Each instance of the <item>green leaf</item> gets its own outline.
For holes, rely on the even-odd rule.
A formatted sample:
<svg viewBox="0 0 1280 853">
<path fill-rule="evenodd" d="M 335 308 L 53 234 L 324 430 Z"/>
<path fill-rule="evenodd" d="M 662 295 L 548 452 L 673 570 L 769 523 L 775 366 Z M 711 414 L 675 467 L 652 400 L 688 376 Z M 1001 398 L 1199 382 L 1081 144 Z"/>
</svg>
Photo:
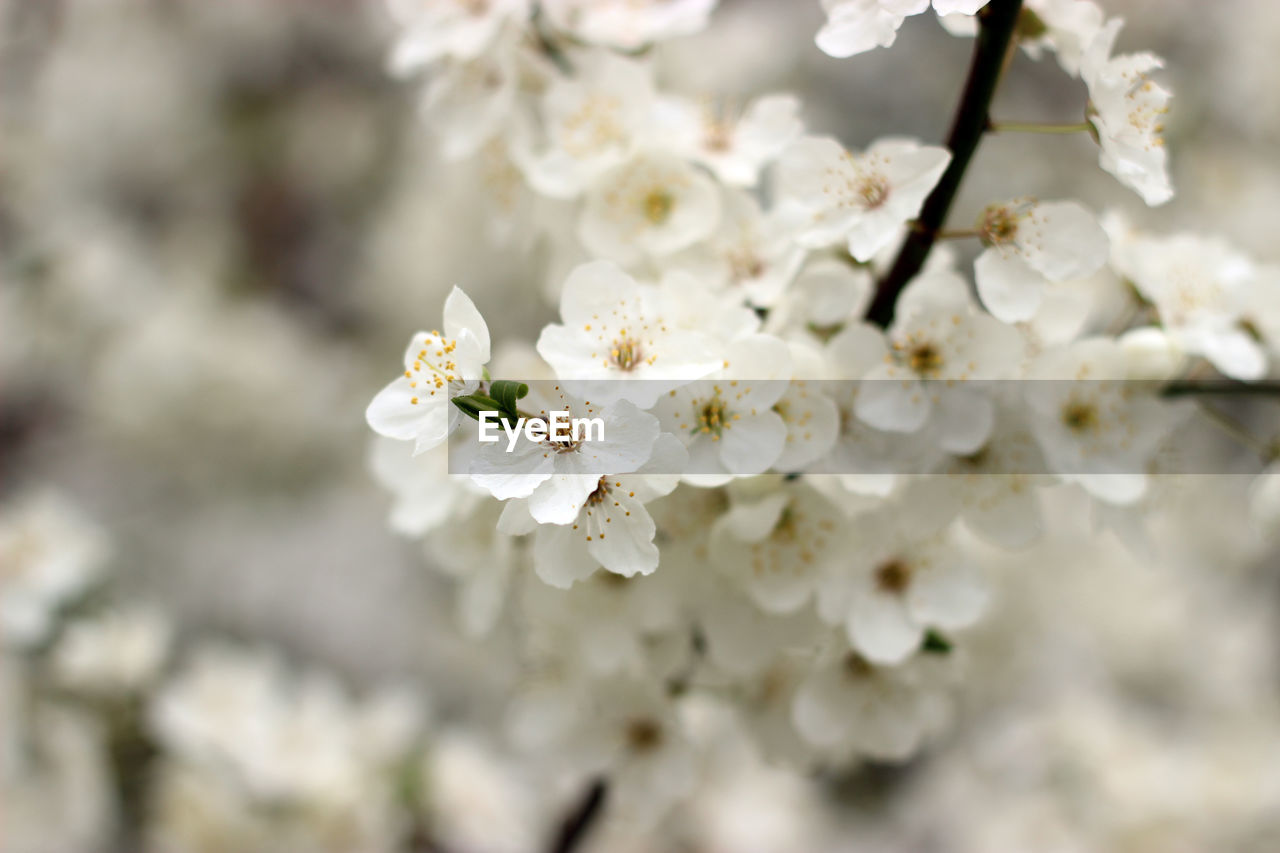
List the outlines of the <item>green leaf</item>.
<svg viewBox="0 0 1280 853">
<path fill-rule="evenodd" d="M 926 634 L 922 646 L 922 651 L 935 654 L 950 654 L 955 646 L 945 637 L 936 631 L 931 629 Z"/>
<path fill-rule="evenodd" d="M 496 401 L 499 409 L 505 416 L 513 420 L 518 419 L 518 401 L 528 394 L 529 388 L 527 384 L 506 380 L 497 380 L 490 384 L 490 397 Z"/>
<path fill-rule="evenodd" d="M 452 403 L 461 411 L 469 417 L 478 421 L 482 411 L 490 411 L 501 414 L 501 408 L 497 401 L 485 395 L 477 393 L 470 395 L 462 395 L 452 398 Z"/>
</svg>

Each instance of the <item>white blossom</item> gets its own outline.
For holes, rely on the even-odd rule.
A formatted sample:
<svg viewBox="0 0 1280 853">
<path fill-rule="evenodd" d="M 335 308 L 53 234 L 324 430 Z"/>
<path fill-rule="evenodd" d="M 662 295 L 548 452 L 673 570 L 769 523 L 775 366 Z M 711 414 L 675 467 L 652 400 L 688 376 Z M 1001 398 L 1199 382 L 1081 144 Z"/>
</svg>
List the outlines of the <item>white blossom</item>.
<svg viewBox="0 0 1280 853">
<path fill-rule="evenodd" d="M 460 413 L 450 402 L 452 396 L 469 393 L 482 377 L 490 355 L 490 339 L 486 323 L 468 296 L 455 286 L 444 304 L 444 333 L 435 330 L 415 333 L 405 352 L 403 373 L 377 394 L 366 410 L 366 418 L 373 431 L 390 438 L 413 442 L 415 455 L 442 444 L 457 425 Z"/>
<path fill-rule="evenodd" d="M 1148 73 L 1163 66 L 1163 61 L 1149 52 L 1111 56 L 1115 40 L 1122 25 L 1121 19 L 1112 19 L 1095 35 L 1082 58 L 1080 75 L 1088 87 L 1090 99 L 1090 122 L 1096 130 L 1101 148 L 1100 165 L 1123 183 L 1138 192 L 1149 205 L 1161 205 L 1174 195 L 1168 175 L 1167 156 L 1163 135 L 1171 92 L 1148 78 Z"/>
<path fill-rule="evenodd" d="M 718 0 L 543 0 L 541 6 L 553 25 L 583 41 L 629 51 L 640 49 L 651 43 L 694 33 L 703 29 Z"/>
<path fill-rule="evenodd" d="M 1088 277 L 1107 262 L 1109 243 L 1107 236 L 1093 215 L 1077 202 L 1040 202 L 1033 200 L 1017 200 L 988 206 L 979 225 L 981 239 L 986 247 L 975 263 L 975 275 L 978 293 L 987 309 L 1000 320 L 1011 323 L 1031 319 L 1041 305 L 1044 282 L 1062 282 Z"/>
<path fill-rule="evenodd" d="M 652 119 L 655 94 L 649 65 L 605 50 L 575 55 L 576 76 L 555 78 L 549 85 L 538 103 L 540 124 L 527 117 L 519 116 L 511 139 L 512 157 L 536 192 L 555 198 L 574 198 L 605 172 L 630 158 Z"/>
<path fill-rule="evenodd" d="M 61 607 L 70 603 L 100 576 L 108 553 L 105 535 L 60 496 L 51 491 L 10 502 L 0 514 L 0 632 L 6 641 L 20 646 L 37 644 L 46 638 Z"/>
<path fill-rule="evenodd" d="M 798 228 L 797 239 L 805 246 L 818 247 L 845 242 L 856 261 L 868 261 L 897 237 L 905 224 L 917 215 L 950 161 L 950 153 L 941 147 L 923 146 L 910 139 L 882 138 L 861 154 L 850 153 L 831 137 L 804 137 L 789 147 L 778 162 L 779 205 L 793 212 Z"/>
<path fill-rule="evenodd" d="M 478 57 L 491 45 L 506 22 L 527 18 L 530 12 L 530 0 L 403 0 L 387 0 L 388 11 L 402 30 L 389 60 L 392 72 L 402 75 L 412 73 L 444 57 L 466 60 Z"/>
<path fill-rule="evenodd" d="M 723 366 L 722 346 L 710 334 L 678 326 L 678 294 L 671 289 L 639 284 L 611 262 L 597 261 L 577 267 L 567 278 L 561 291 L 560 312 L 563 325 L 551 324 L 543 328 L 537 343 L 538 352 L 563 380 L 584 380 L 595 400 L 629 399 L 644 408 L 652 407 L 658 396 L 691 380 L 706 376 Z"/>
<path fill-rule="evenodd" d="M 877 666 L 853 650 L 842 654 L 828 654 L 828 660 L 811 671 L 796 691 L 792 713 L 797 729 L 814 746 L 840 754 L 852 753 L 883 760 L 901 760 L 911 755 L 926 737 L 936 732 L 949 716 L 949 706 L 945 693 L 944 662 L 922 658 L 904 665 L 892 667 Z"/>
<path fill-rule="evenodd" d="M 776 94 L 761 97 L 749 103 L 739 116 L 729 115 L 727 106 L 716 109 L 708 103 L 685 98 L 667 97 L 659 100 L 655 112 L 654 142 L 707 167 L 726 185 L 736 187 L 754 187 L 763 168 L 775 160 L 804 130 L 799 116 L 800 101 L 792 95 Z"/>
<path fill-rule="evenodd" d="M 1243 322 L 1252 293 L 1264 286 L 1252 261 L 1220 239 L 1184 233 L 1158 238 L 1141 236 L 1123 241 L 1116 252 L 1115 265 L 1155 307 L 1167 336 L 1185 353 L 1202 356 L 1229 377 L 1246 380 L 1260 379 L 1267 371 L 1267 355 Z"/>
<path fill-rule="evenodd" d="M 115 695 L 138 691 L 146 687 L 157 677 L 169 651 L 171 627 L 160 612 L 150 608 L 131 608 L 112 611 L 68 625 L 53 653 L 53 670 L 58 681 L 71 689 L 94 694 Z"/>
<path fill-rule="evenodd" d="M 685 161 L 665 153 L 653 151 L 643 153 L 598 178 L 586 193 L 577 232 L 585 248 L 594 254 L 625 264 L 635 264 L 647 258 L 662 258 L 707 238 L 719 224 L 721 209 L 720 195 L 714 182 L 706 175 Z"/>
<path fill-rule="evenodd" d="M 819 610 L 828 622 L 843 623 L 853 649 L 873 663 L 894 665 L 908 658 L 921 647 L 927 627 L 954 630 L 972 625 L 982 613 L 989 595 L 980 570 L 960 552 L 950 531 L 948 497 L 930 494 L 927 482 L 907 491 L 894 502 L 855 518 L 849 534 L 853 544 L 843 570 L 831 576 L 820 592 Z M 911 507 L 911 514 L 901 512 L 901 507 Z"/>
</svg>

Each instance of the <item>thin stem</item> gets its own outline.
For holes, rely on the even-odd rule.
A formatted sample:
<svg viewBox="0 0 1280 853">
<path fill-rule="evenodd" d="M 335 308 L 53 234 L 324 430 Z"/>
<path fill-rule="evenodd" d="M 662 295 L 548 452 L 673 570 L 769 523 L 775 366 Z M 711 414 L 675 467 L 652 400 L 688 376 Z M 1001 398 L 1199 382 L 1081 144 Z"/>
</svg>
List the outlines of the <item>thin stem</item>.
<svg viewBox="0 0 1280 853">
<path fill-rule="evenodd" d="M 1270 461 L 1274 458 L 1275 450 L 1265 442 L 1255 436 L 1236 420 L 1220 410 L 1201 399 L 1198 403 L 1198 408 L 1203 416 L 1226 434 L 1247 448 L 1255 452 L 1265 461 Z"/>
<path fill-rule="evenodd" d="M 936 240 L 950 240 L 976 238 L 981 236 L 981 232 L 976 229 L 942 229 L 936 233 Z"/>
<path fill-rule="evenodd" d="M 991 122 L 989 130 L 994 133 L 1013 132 L 1043 134 L 1066 134 L 1087 133 L 1091 131 L 1091 126 L 1088 122 L 1068 123 L 996 122 Z"/>
<path fill-rule="evenodd" d="M 607 783 L 602 777 L 592 781 L 580 803 L 564 822 L 558 835 L 550 849 L 550 853 L 571 853 L 583 843 L 590 828 L 602 813 L 607 795 Z"/>
<path fill-rule="evenodd" d="M 945 145 L 953 153 L 951 162 L 922 208 L 918 227 L 909 233 L 891 269 L 881 281 L 866 316 L 868 321 L 883 328 L 892 322 L 899 295 L 922 268 L 947 217 L 968 166 L 989 123 L 989 110 L 1022 7 L 1022 0 L 992 0 L 979 14 L 980 27 L 967 80 Z"/>
<path fill-rule="evenodd" d="M 1230 380 L 1179 380 L 1168 383 L 1162 390 L 1162 395 L 1168 397 L 1201 396 L 1273 396 L 1280 397 L 1280 380 L 1267 380 L 1247 383 Z"/>
</svg>

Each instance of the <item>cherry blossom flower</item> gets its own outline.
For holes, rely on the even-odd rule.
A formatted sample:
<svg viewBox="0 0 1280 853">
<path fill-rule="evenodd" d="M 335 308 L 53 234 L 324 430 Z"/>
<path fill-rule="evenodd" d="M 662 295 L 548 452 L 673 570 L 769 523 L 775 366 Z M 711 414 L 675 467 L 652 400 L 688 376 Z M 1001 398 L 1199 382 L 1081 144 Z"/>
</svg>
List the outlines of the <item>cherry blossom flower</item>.
<svg viewBox="0 0 1280 853">
<path fill-rule="evenodd" d="M 950 162 L 950 154 L 943 147 L 923 146 L 910 139 L 882 138 L 861 154 L 850 153 L 831 137 L 804 137 L 786 149 L 778 164 L 779 204 L 790 210 L 798 225 L 797 240 L 803 245 L 817 248 L 844 242 L 856 260 L 866 262 L 891 243 L 908 221 L 915 217 Z"/>
<path fill-rule="evenodd" d="M 665 264 L 668 270 L 685 272 L 694 277 L 698 286 L 727 290 L 744 298 L 753 305 L 767 307 L 775 305 L 791 283 L 804 260 L 805 250 L 796 245 L 789 230 L 776 213 L 765 214 L 753 196 L 745 192 L 731 189 L 724 192 L 721 225 L 708 239 L 686 251 L 670 257 Z"/>
<path fill-rule="evenodd" d="M 635 472 L 604 476 L 564 478 L 552 495 L 543 487 L 542 501 L 536 505 L 533 499 L 508 503 L 498 528 L 511 535 L 534 533 L 533 562 L 538 576 L 549 585 L 564 589 L 593 575 L 600 568 L 623 577 L 651 574 L 659 564 L 659 552 L 654 542 L 656 527 L 644 504 L 674 491 L 687 456 L 681 444 L 671 435 L 663 435 L 655 442 L 648 462 Z M 572 514 L 565 511 L 584 490 L 586 494 Z M 552 497 L 560 498 L 550 511 L 545 509 Z"/>
<path fill-rule="evenodd" d="M 554 26 L 585 42 L 631 51 L 642 48 L 651 43 L 694 33 L 703 29 L 718 0 L 542 0 L 541 7 Z"/>
<path fill-rule="evenodd" d="M 907 17 L 924 12 L 930 5 L 929 0 L 823 0 L 822 5 L 829 19 L 816 36 L 817 46 L 830 56 L 842 58 L 865 52 L 876 47 L 890 47 L 896 39 L 897 32 Z M 939 16 L 954 15 L 972 15 L 986 4 L 986 0 L 933 0 L 932 5 Z"/>
<path fill-rule="evenodd" d="M 1061 282 L 1088 277 L 1107 262 L 1109 243 L 1107 236 L 1093 215 L 1075 201 L 1041 202 L 1033 200 L 1016 200 L 987 206 L 979 223 L 980 237 L 986 248 L 975 262 L 976 285 L 983 303 L 994 316 L 1005 322 L 1025 321 L 1034 316 L 1041 303 L 1044 282 Z"/>
<path fill-rule="evenodd" d="M 1113 18 L 1095 35 L 1081 61 L 1081 76 L 1088 87 L 1090 99 L 1090 121 L 1096 131 L 1101 149 L 1100 166 L 1135 191 L 1151 206 L 1166 203 L 1174 194 L 1167 171 L 1167 155 L 1163 135 L 1171 92 L 1148 78 L 1148 73 L 1163 66 L 1163 61 L 1151 52 L 1111 56 L 1115 41 L 1123 22 Z"/>
<path fill-rule="evenodd" d="M 738 339 L 727 347 L 724 369 L 712 378 L 700 380 L 671 391 L 659 400 L 654 410 L 665 428 L 684 441 L 689 451 L 689 467 L 685 479 L 703 485 L 719 485 L 737 475 L 761 473 L 774 464 L 786 447 L 787 429 L 784 419 L 772 408 L 787 390 L 792 368 L 789 350 L 785 343 L 771 336 L 757 334 Z"/>
<path fill-rule="evenodd" d="M 808 601 L 824 573 L 843 560 L 852 543 L 842 535 L 845 519 L 839 509 L 826 498 L 801 481 L 758 495 L 747 494 L 736 500 L 712 528 L 710 551 L 721 570 L 741 582 L 756 605 L 767 612 L 778 613 L 795 612 Z"/>
<path fill-rule="evenodd" d="M 577 267 L 564 282 L 560 300 L 561 325 L 548 325 L 542 330 L 537 343 L 538 352 L 562 379 L 587 381 L 575 384 L 599 401 L 628 399 L 645 409 L 651 407 L 660 395 L 691 380 L 703 377 L 722 367 L 722 347 L 710 334 L 679 327 L 671 290 L 640 284 L 609 261 L 596 261 Z"/>
<path fill-rule="evenodd" d="M 762 169 L 777 158 L 785 148 L 801 135 L 804 127 L 799 117 L 800 100 L 791 95 L 777 94 L 762 97 L 751 102 L 737 118 L 722 114 L 728 111 L 727 106 L 718 113 L 711 105 L 684 98 L 668 97 L 659 100 L 655 112 L 654 142 L 707 167 L 727 186 L 752 187 L 756 185 Z"/>
<path fill-rule="evenodd" d="M 472 480 L 497 499 L 528 498 L 530 515 L 540 523 L 564 525 L 571 523 L 596 491 L 601 477 L 636 472 L 651 458 L 660 434 L 658 419 L 624 399 L 608 404 L 594 404 L 557 385 L 542 394 L 537 388 L 520 403 L 529 413 L 526 420 L 540 422 L 542 435 L 531 437 L 529 430 L 520 430 L 513 442 L 500 440 L 481 444 L 467 467 Z M 575 433 L 559 422 L 560 435 L 552 435 L 551 412 L 568 413 L 557 418 L 597 420 L 599 425 Z"/>
<path fill-rule="evenodd" d="M 949 526 L 952 504 L 946 495 L 930 494 L 928 482 L 917 484 L 881 508 L 854 518 L 849 534 L 852 543 L 844 569 L 828 578 L 819 593 L 819 611 L 828 622 L 843 623 L 853 649 L 875 664 L 898 664 L 918 650 L 929 626 L 951 631 L 972 625 L 984 610 L 989 592 L 979 570 L 957 548 Z M 901 512 L 900 507 L 911 507 L 911 513 Z"/>
<path fill-rule="evenodd" d="M 840 755 L 854 754 L 887 761 L 902 760 L 916 751 L 923 739 L 936 732 L 948 718 L 950 707 L 945 693 L 947 661 L 926 655 L 907 664 L 893 667 L 878 666 L 853 650 L 839 654 L 838 650 L 808 674 L 795 693 L 792 714 L 797 730 L 813 745 Z"/>
<path fill-rule="evenodd" d="M 53 626 L 58 609 L 71 602 L 101 575 L 108 553 L 104 534 L 55 492 L 43 492 L 24 497 L 5 506 L 0 518 L 0 637 L 16 646 L 34 645 L 44 640 Z"/>
<path fill-rule="evenodd" d="M 939 444 L 949 452 L 972 453 L 984 444 L 995 420 L 988 384 L 966 380 L 1006 378 L 1014 374 L 1024 345 L 1017 330 L 983 314 L 943 303 L 899 318 L 889 330 L 881 362 L 863 377 L 856 404 L 857 417 L 880 430 L 914 433 L 930 421 L 937 429 Z"/>
<path fill-rule="evenodd" d="M 469 393 L 482 377 L 490 355 L 489 332 L 484 320 L 468 296 L 455 286 L 446 300 L 444 310 L 444 331 L 418 332 L 412 338 L 404 356 L 404 372 L 377 394 L 366 410 L 366 420 L 374 431 L 389 438 L 414 442 L 415 455 L 441 444 L 457 425 L 461 413 L 449 402 L 453 396 Z"/>
<path fill-rule="evenodd" d="M 719 224 L 721 209 L 720 196 L 714 181 L 685 161 L 668 154 L 652 151 L 643 154 L 601 176 L 586 194 L 577 232 L 585 248 L 594 254 L 625 264 L 635 264 L 647 258 L 667 256 L 708 237 Z"/>
<path fill-rule="evenodd" d="M 402 29 L 388 63 L 394 74 L 407 75 L 444 57 L 467 60 L 479 57 L 493 42 L 506 22 L 527 18 L 530 13 L 530 0 L 387 0 L 387 6 L 393 18 Z"/>
<path fill-rule="evenodd" d="M 1158 446 L 1178 421 L 1180 408 L 1157 400 L 1149 383 L 1130 382 L 1130 366 L 1125 349 L 1113 340 L 1093 337 L 1041 355 L 1028 372 L 1028 382 L 1022 383 L 1032 430 L 1052 471 L 1066 480 L 1078 483 L 1098 499 L 1115 504 L 1130 504 L 1142 497 L 1147 487 L 1146 469 Z"/>
<path fill-rule="evenodd" d="M 580 74 L 553 79 L 539 103 L 540 124 L 519 115 L 511 137 L 512 157 L 536 192 L 554 198 L 574 198 L 605 172 L 629 159 L 652 118 L 654 92 L 649 65 L 604 50 L 587 52 L 574 58 Z"/>
<path fill-rule="evenodd" d="M 1267 370 L 1267 354 L 1243 321 L 1254 293 L 1261 287 L 1257 269 L 1250 259 L 1220 239 L 1182 233 L 1160 238 L 1142 237 L 1122 239 L 1114 261 L 1117 268 L 1131 280 L 1141 295 L 1155 306 L 1168 339 L 1188 354 L 1203 356 L 1226 375 L 1246 381 L 1261 378 Z"/>
</svg>

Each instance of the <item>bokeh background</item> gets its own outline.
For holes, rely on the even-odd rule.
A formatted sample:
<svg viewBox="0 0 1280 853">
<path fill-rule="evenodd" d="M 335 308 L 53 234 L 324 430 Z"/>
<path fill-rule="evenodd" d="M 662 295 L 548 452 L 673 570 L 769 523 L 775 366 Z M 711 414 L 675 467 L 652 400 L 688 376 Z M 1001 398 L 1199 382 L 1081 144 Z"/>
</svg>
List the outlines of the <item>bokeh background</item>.
<svg viewBox="0 0 1280 853">
<path fill-rule="evenodd" d="M 531 338 L 551 316 L 538 249 L 486 243 L 477 170 L 441 165 L 417 108 L 418 89 L 385 73 L 392 28 L 379 1 L 346 0 L 0 0 L 0 502 L 52 484 L 109 532 L 117 595 L 158 604 L 175 616 L 180 642 L 216 635 L 268 643 L 333 670 L 356 689 L 392 681 L 423 686 L 435 718 L 485 725 L 503 666 L 458 633 L 446 578 L 429 570 L 420 548 L 387 530 L 388 498 L 368 474 L 364 408 L 415 329 L 432 324 L 451 285 L 466 287 L 499 339 Z M 948 738 L 905 767 L 876 767 L 778 792 L 846 850 L 1015 850 L 1028 837 L 1054 850 L 1280 850 L 1280 709 L 1276 555 L 1259 551 L 1223 570 L 1214 554 L 1237 550 L 1244 534 L 1220 518 L 1179 565 L 1148 563 L 1091 534 L 1083 518 L 1078 548 L 1049 573 L 1005 557 L 1009 575 L 994 615 L 974 639 L 959 721 Z M 1280 8 L 1271 0 L 1105 0 L 1105 8 L 1128 19 L 1119 48 L 1161 53 L 1176 100 L 1167 135 L 1178 198 L 1154 212 L 1100 171 L 1088 137 L 992 137 L 984 143 L 955 211 L 963 226 L 990 198 L 1074 196 L 1154 229 L 1219 233 L 1265 262 L 1280 262 L 1274 226 L 1280 196 Z M 942 139 L 971 45 L 947 35 L 930 15 L 909 19 L 894 49 L 836 61 L 812 46 L 822 15 L 817 1 L 723 0 L 707 32 L 660 47 L 659 67 L 692 94 L 799 93 L 809 127 L 857 146 L 890 132 Z M 1055 67 L 1018 57 L 993 110 L 1007 120 L 1076 121 L 1084 109 L 1085 89 Z M 50 850 L 13 807 L 0 812 L 0 850 Z M 1234 485 L 1208 478 L 1185 491 L 1190 506 Z M 14 803 L 22 779 L 10 779 L 0 800 Z"/>
</svg>

